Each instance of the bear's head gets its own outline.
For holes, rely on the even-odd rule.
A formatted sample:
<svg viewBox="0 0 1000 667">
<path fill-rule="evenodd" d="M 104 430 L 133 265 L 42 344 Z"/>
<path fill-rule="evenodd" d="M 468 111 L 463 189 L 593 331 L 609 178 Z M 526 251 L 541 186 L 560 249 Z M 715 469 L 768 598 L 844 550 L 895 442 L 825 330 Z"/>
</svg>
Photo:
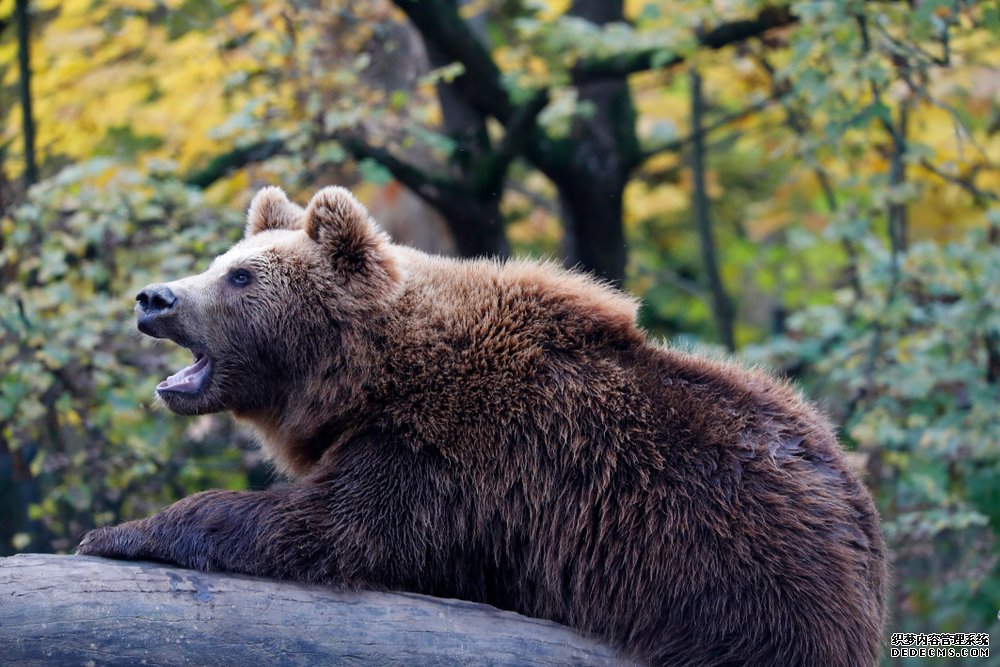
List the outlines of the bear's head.
<svg viewBox="0 0 1000 667">
<path fill-rule="evenodd" d="M 175 413 L 194 415 L 226 410 L 266 425 L 274 415 L 287 414 L 289 405 L 312 405 L 317 412 L 349 397 L 336 395 L 338 374 L 349 372 L 359 349 L 350 346 L 359 326 L 383 313 L 397 292 L 400 280 L 391 245 L 364 208 L 345 188 L 331 187 L 318 191 L 305 210 L 290 202 L 279 188 L 269 187 L 258 192 L 250 206 L 244 239 L 214 261 L 204 273 L 167 283 L 146 286 L 135 298 L 139 331 L 154 337 L 168 339 L 192 351 L 195 361 L 161 382 L 155 390 L 164 404 Z"/>
</svg>

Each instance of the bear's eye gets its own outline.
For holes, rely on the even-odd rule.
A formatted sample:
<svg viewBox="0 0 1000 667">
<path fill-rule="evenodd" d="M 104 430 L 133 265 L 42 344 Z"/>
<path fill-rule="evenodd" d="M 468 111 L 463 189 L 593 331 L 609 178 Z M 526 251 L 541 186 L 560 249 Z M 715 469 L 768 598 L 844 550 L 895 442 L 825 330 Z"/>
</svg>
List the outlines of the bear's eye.
<svg viewBox="0 0 1000 667">
<path fill-rule="evenodd" d="M 247 269 L 236 269 L 227 276 L 227 281 L 232 285 L 238 287 L 247 287 L 252 281 L 252 274 Z"/>
</svg>

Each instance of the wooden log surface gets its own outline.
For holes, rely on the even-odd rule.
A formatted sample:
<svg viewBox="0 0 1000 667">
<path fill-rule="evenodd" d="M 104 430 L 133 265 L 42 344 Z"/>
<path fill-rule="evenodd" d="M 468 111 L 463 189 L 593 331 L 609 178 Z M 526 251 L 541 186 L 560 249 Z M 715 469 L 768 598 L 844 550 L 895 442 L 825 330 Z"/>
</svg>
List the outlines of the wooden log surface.
<svg viewBox="0 0 1000 667">
<path fill-rule="evenodd" d="M 611 650 L 562 626 L 475 603 L 403 593 L 339 592 L 317 587 L 222 574 L 207 574 L 155 563 L 115 561 L 90 557 L 25 554 L 0 559 L 0 665 L 146 665 L 153 666 L 198 665 L 253 667 L 296 665 L 622 665 Z"/>
</svg>

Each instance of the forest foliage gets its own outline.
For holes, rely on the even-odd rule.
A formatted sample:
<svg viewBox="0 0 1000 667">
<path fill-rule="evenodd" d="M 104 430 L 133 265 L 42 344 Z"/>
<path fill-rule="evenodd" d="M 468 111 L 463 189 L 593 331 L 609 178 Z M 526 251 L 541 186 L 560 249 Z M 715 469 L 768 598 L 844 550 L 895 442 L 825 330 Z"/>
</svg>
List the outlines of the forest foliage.
<svg viewBox="0 0 1000 667">
<path fill-rule="evenodd" d="M 653 334 L 683 345 L 719 346 L 792 378 L 827 410 L 877 498 L 894 559 L 891 631 L 989 631 L 1000 607 L 1000 419 L 1000 68 L 1000 5 L 962 0 L 802 0 L 786 4 L 744 0 L 394 0 L 283 3 L 266 0 L 36 0 L 28 3 L 36 182 L 28 188 L 22 104 L 4 104 L 0 116 L 0 550 L 67 550 L 91 526 L 148 513 L 179 496 L 209 486 L 237 488 L 271 482 L 247 436 L 225 418 L 182 419 L 154 409 L 152 386 L 181 360 L 177 351 L 130 334 L 132 295 L 145 283 L 193 272 L 240 234 L 242 212 L 257 186 L 278 183 L 301 201 L 322 184 L 347 184 L 380 214 L 424 229 L 462 254 L 554 256 L 621 284 L 643 298 L 642 322 Z M 15 1 L 0 0 L 0 96 L 20 99 Z M 414 193 L 404 207 L 400 183 Z"/>
</svg>

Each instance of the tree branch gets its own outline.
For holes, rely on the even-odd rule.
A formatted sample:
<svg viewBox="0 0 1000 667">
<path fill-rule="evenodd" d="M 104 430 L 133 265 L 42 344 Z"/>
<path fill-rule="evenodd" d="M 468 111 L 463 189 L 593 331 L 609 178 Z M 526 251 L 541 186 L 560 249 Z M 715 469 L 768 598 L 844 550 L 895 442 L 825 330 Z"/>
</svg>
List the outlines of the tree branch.
<svg viewBox="0 0 1000 667">
<path fill-rule="evenodd" d="M 285 141 L 278 139 L 267 139 L 245 146 L 237 147 L 227 152 L 212 158 L 205 167 L 189 174 L 183 179 L 186 184 L 203 189 L 208 187 L 235 170 L 242 168 L 250 164 L 264 161 L 285 152 Z"/>
<path fill-rule="evenodd" d="M 332 137 L 357 159 L 371 159 L 382 165 L 401 183 L 442 214 L 460 253 L 465 256 L 507 256 L 509 249 L 498 204 L 500 192 L 498 188 L 489 198 L 469 189 L 468 184 L 448 177 L 430 173 L 397 157 L 384 148 L 372 146 L 355 135 L 339 134 Z"/>
<path fill-rule="evenodd" d="M 488 194 L 499 190 L 512 160 L 520 154 L 527 140 L 533 133 L 536 119 L 549 101 L 548 90 L 542 90 L 535 93 L 532 98 L 514 112 L 507 127 L 506 132 L 496 150 L 485 156 L 473 187 L 478 192 Z"/>
<path fill-rule="evenodd" d="M 357 135 L 345 133 L 337 133 L 332 137 L 358 160 L 371 159 L 383 166 L 401 183 L 433 206 L 441 206 L 442 191 L 459 189 L 459 184 L 446 177 L 430 173 L 396 156 L 385 149 L 371 145 Z"/>
<path fill-rule="evenodd" d="M 716 50 L 755 37 L 759 37 L 769 30 L 797 23 L 797 19 L 786 6 L 764 8 L 754 19 L 740 20 L 724 23 L 699 36 L 698 42 L 701 47 Z M 658 55 L 662 53 L 663 48 L 652 48 L 605 58 L 597 58 L 585 59 L 573 68 L 573 82 L 578 85 L 604 79 L 616 79 L 635 73 L 653 69 Z M 675 56 L 658 65 L 665 68 L 679 64 L 686 59 L 682 56 Z"/>
<path fill-rule="evenodd" d="M 493 116 L 506 125 L 511 118 L 513 107 L 506 90 L 502 84 L 501 72 L 489 53 L 459 14 L 455 3 L 448 0 L 394 0 L 394 4 L 402 10 L 421 34 L 426 43 L 433 46 L 441 55 L 462 64 L 466 71 L 452 82 L 458 92 L 483 113 Z"/>
<path fill-rule="evenodd" d="M 994 192 L 983 189 L 975 185 L 974 181 L 976 174 L 975 170 L 968 177 L 963 177 L 946 172 L 926 159 L 920 161 L 921 167 L 941 179 L 951 184 L 958 186 L 973 196 L 978 204 L 981 205 L 988 201 L 993 202 L 1000 201 L 1000 195 Z"/>
<path fill-rule="evenodd" d="M 704 137 L 729 124 L 742 119 L 764 109 L 773 102 L 775 98 L 765 98 L 749 105 L 735 112 L 723 116 L 711 123 L 700 128 L 700 135 Z M 677 152 L 695 140 L 695 132 L 685 136 L 668 141 L 659 145 L 649 147 L 643 150 L 639 156 L 636 167 L 655 156 L 665 152 Z"/>
<path fill-rule="evenodd" d="M 442 188 L 455 188 L 459 185 L 444 177 L 431 174 L 398 158 L 385 149 L 370 145 L 359 137 L 345 132 L 331 136 L 358 160 L 371 159 L 379 163 L 391 172 L 395 178 L 415 192 L 429 199 L 435 196 L 437 191 Z M 208 187 L 233 171 L 254 163 L 261 162 L 286 152 L 284 140 L 270 139 L 235 148 L 211 159 L 204 168 L 191 173 L 184 178 L 184 183 L 203 189 Z"/>
</svg>

